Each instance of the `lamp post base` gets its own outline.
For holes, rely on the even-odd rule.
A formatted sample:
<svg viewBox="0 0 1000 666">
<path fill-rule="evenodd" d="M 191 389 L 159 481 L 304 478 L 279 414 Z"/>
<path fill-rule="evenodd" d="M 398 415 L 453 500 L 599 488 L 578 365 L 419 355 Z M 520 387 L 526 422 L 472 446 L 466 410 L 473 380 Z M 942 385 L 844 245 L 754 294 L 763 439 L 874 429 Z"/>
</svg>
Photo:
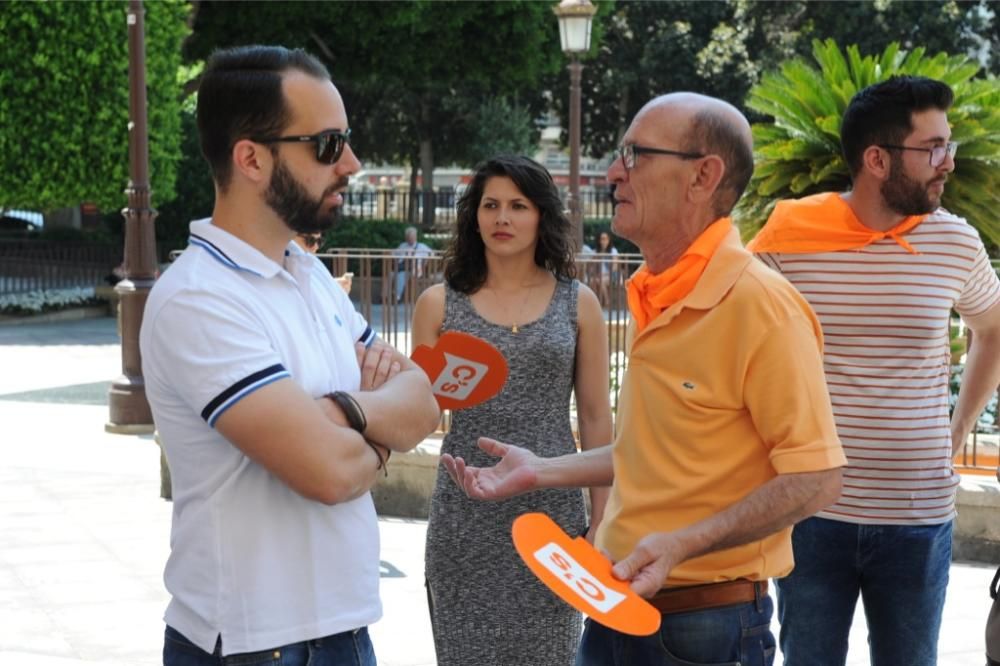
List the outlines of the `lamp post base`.
<svg viewBox="0 0 1000 666">
<path fill-rule="evenodd" d="M 105 432 L 120 434 L 152 434 L 155 428 L 150 408 L 146 398 L 144 384 L 141 377 L 129 377 L 123 375 L 114 381 L 109 390 L 109 420 L 105 426 Z"/>
<path fill-rule="evenodd" d="M 139 336 L 146 299 L 153 283 L 150 279 L 126 279 L 116 285 L 115 290 L 119 297 L 119 324 L 122 341 L 122 374 L 112 382 L 108 395 L 109 419 L 106 431 L 127 434 L 152 432 L 154 422 L 145 392 L 144 380 L 142 375 Z"/>
<path fill-rule="evenodd" d="M 133 435 L 149 435 L 155 433 L 155 426 L 146 424 L 134 425 L 121 425 L 109 422 L 104 426 L 105 432 L 110 434 Z"/>
</svg>

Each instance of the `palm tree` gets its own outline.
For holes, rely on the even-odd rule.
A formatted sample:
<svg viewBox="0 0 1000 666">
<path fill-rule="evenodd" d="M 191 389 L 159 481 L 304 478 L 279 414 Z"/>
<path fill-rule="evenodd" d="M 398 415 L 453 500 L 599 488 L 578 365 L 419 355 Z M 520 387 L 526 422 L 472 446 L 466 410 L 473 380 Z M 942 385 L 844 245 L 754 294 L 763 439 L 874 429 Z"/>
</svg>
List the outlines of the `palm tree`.
<svg viewBox="0 0 1000 666">
<path fill-rule="evenodd" d="M 981 67 L 964 56 L 951 56 L 943 52 L 927 58 L 922 48 L 902 52 L 896 43 L 890 44 L 880 56 L 861 56 L 856 46 L 848 46 L 845 56 L 833 40 L 813 41 L 813 56 L 819 68 L 800 58 L 784 63 L 778 71 L 766 73 L 749 94 L 746 106 L 772 120 L 753 124 L 756 166 L 753 178 L 735 213 L 745 236 L 752 236 L 766 220 L 777 200 L 803 197 L 817 192 L 849 190 L 849 172 L 840 150 L 839 126 L 848 102 L 857 91 L 897 74 L 919 75 L 943 81 L 953 88 L 955 99 L 949 114 L 954 140 L 960 144 L 954 173 L 950 177 L 942 205 L 955 214 L 965 217 L 987 241 L 1000 245 L 1000 127 L 1000 83 L 993 77 L 975 78 Z"/>
</svg>

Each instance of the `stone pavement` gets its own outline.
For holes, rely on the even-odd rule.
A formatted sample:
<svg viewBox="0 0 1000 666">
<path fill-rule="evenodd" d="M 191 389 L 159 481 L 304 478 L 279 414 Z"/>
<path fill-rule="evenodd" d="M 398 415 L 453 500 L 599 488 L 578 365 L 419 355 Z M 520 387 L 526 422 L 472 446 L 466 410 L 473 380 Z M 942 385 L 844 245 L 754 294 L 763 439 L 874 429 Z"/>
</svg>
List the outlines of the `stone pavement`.
<svg viewBox="0 0 1000 666">
<path fill-rule="evenodd" d="M 167 599 L 161 571 L 168 551 L 171 504 L 159 499 L 159 457 L 151 437 L 105 434 L 103 427 L 107 416 L 106 395 L 109 382 L 120 371 L 120 354 L 113 319 L 99 319 L 54 324 L 0 327 L 0 651 L 0 666 L 150 666 L 160 663 L 163 612 Z M 415 520 L 381 518 L 383 619 L 371 629 L 382 666 L 428 666 L 435 663 L 423 587 L 422 555 L 426 523 Z M 954 563 L 940 644 L 940 666 L 981 665 L 983 630 L 988 604 L 986 589 L 994 570 L 985 564 Z M 850 665 L 867 664 L 863 615 L 859 612 L 851 638 Z"/>
</svg>

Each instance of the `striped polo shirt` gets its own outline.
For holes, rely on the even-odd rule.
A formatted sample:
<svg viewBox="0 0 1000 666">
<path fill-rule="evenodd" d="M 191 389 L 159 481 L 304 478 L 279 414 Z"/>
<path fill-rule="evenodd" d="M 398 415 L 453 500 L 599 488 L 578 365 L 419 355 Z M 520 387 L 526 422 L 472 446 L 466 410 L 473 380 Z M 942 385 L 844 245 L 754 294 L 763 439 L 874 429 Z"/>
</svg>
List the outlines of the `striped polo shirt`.
<svg viewBox="0 0 1000 666">
<path fill-rule="evenodd" d="M 379 536 L 376 512 L 370 492 L 332 507 L 302 496 L 220 434 L 215 427 L 219 417 L 239 401 L 272 382 L 291 381 L 315 399 L 335 390 L 358 391 L 361 377 L 354 343 L 370 343 L 376 336 L 323 264 L 290 241 L 280 264 L 208 220 L 191 222 L 190 245 L 154 284 L 146 304 L 140 338 L 146 393 L 170 468 L 174 501 L 169 554 L 163 579 L 171 597 L 164 621 L 205 651 L 212 652 L 221 635 L 223 655 L 258 651 L 363 627 L 379 620 Z"/>
<path fill-rule="evenodd" d="M 938 524 L 952 519 L 956 514 L 954 501 L 959 478 L 952 465 L 949 407 L 950 350 L 949 329 L 952 308 L 962 316 L 979 315 L 1000 302 L 1000 284 L 976 231 L 966 221 L 939 208 L 904 237 L 919 254 L 910 253 L 889 237 L 857 250 L 817 253 L 761 253 L 757 257 L 786 277 L 812 305 L 821 323 L 825 339 L 824 366 L 839 435 L 849 462 L 843 473 L 843 491 L 839 501 L 817 515 L 825 518 L 864 524 Z"/>
</svg>

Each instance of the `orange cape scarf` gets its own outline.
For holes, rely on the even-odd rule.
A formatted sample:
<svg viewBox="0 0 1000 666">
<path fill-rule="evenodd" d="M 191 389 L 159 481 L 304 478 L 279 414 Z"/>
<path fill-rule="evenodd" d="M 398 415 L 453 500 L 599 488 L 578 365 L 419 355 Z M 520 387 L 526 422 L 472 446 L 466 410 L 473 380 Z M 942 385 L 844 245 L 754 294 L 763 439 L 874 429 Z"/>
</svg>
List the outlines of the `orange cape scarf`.
<svg viewBox="0 0 1000 666">
<path fill-rule="evenodd" d="M 865 227 L 838 193 L 823 193 L 796 200 L 779 201 L 765 225 L 747 247 L 753 253 L 818 253 L 857 249 L 888 237 L 914 255 L 918 252 L 901 236 L 922 222 L 926 216 L 910 216 L 891 229 L 881 232 Z"/>
<path fill-rule="evenodd" d="M 709 261 L 732 227 L 730 217 L 717 219 L 701 233 L 673 266 L 658 274 L 651 273 L 646 265 L 641 266 L 628 281 L 628 302 L 629 308 L 641 331 L 662 312 L 689 294 L 697 283 Z"/>
</svg>

